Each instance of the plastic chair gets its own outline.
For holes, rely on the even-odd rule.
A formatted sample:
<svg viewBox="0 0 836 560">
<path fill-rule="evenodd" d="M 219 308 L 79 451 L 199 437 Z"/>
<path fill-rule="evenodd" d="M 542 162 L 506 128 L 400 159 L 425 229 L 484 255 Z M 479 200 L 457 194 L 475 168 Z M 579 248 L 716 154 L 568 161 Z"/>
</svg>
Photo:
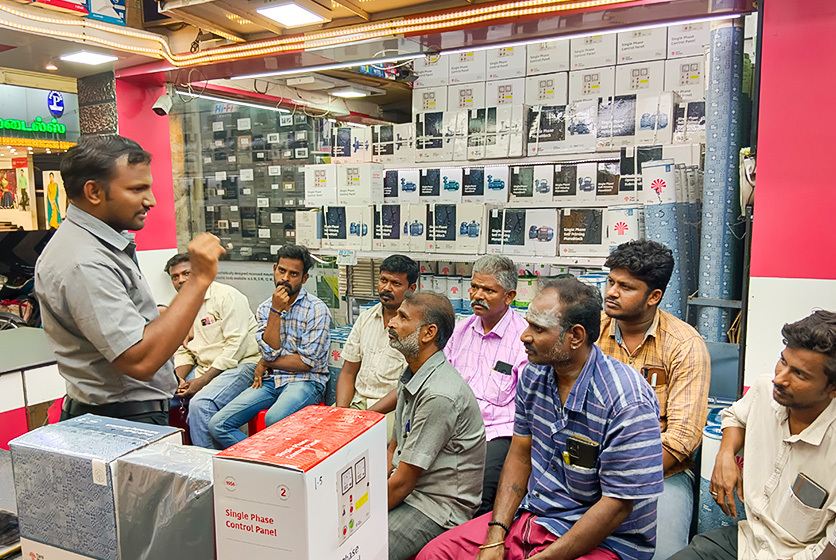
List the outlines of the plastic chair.
<svg viewBox="0 0 836 560">
<path fill-rule="evenodd" d="M 266 410 L 261 410 L 248 424 L 248 434 L 251 436 L 260 431 L 266 428 L 265 422 Z"/>
</svg>

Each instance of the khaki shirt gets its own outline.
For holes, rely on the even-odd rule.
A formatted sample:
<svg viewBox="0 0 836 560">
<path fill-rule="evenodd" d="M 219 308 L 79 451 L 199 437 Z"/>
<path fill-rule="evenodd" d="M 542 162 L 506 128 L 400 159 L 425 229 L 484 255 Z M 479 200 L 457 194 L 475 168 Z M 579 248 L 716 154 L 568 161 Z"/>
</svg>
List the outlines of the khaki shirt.
<svg viewBox="0 0 836 560">
<path fill-rule="evenodd" d="M 355 382 L 355 396 L 353 400 L 360 401 L 365 398 L 369 407 L 396 387 L 400 376 L 406 368 L 407 364 L 401 353 L 389 345 L 388 328 L 383 321 L 383 308 L 381 302 L 362 312 L 352 328 L 347 341 L 342 351 L 342 357 L 347 361 L 361 363 Z"/>
<path fill-rule="evenodd" d="M 836 477 L 833 472 L 836 461 L 836 400 L 810 425 L 799 434 L 790 435 L 787 408 L 777 403 L 772 396 L 772 375 L 766 375 L 759 378 L 743 398 L 722 412 L 722 428 L 737 427 L 745 429 L 743 472 L 744 497 L 747 520 L 738 523 L 738 558 L 764 560 L 788 559 L 799 560 L 816 560 L 825 547 L 836 526 Z M 828 491 L 829 495 L 823 507 L 815 509 L 803 504 L 790 490 L 799 473 L 803 473 Z"/>
</svg>

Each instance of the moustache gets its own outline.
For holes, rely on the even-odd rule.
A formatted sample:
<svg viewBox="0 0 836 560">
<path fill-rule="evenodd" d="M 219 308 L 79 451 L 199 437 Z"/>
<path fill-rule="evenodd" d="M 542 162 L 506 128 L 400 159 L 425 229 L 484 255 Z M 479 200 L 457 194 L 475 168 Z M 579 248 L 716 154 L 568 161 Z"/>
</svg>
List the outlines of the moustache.
<svg viewBox="0 0 836 560">
<path fill-rule="evenodd" d="M 390 299 L 394 300 L 394 295 L 392 292 L 384 290 L 379 292 L 379 296 L 382 300 L 383 298 Z"/>
<path fill-rule="evenodd" d="M 292 286 L 289 282 L 279 281 L 280 282 L 276 282 L 276 287 L 281 286 L 287 287 L 288 291 L 292 291 Z"/>
<path fill-rule="evenodd" d="M 397 333 L 394 329 L 390 327 L 388 331 L 389 332 L 389 336 L 393 338 L 395 341 L 399 340 L 399 337 Z"/>
<path fill-rule="evenodd" d="M 527 351 L 534 352 L 533 346 L 529 343 L 524 343 L 524 347 Z"/>
<path fill-rule="evenodd" d="M 474 305 L 479 305 L 483 307 L 488 310 L 490 310 L 490 304 L 485 300 L 481 299 L 471 300 L 471 307 L 476 306 Z"/>
</svg>

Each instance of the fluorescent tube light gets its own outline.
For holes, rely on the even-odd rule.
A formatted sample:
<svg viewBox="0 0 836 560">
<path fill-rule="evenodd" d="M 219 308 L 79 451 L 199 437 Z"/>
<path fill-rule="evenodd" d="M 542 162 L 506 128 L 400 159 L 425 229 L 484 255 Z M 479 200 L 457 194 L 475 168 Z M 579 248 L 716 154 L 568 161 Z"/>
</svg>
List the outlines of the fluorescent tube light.
<svg viewBox="0 0 836 560">
<path fill-rule="evenodd" d="M 198 94 L 191 92 L 181 90 L 177 90 L 177 94 L 185 95 L 191 97 L 198 98 L 225 103 L 233 104 L 250 107 L 284 113 L 290 113 L 290 110 L 274 106 L 258 104 L 241 101 L 204 94 Z"/>
<path fill-rule="evenodd" d="M 343 89 L 339 90 L 328 92 L 330 95 L 342 98 L 357 98 L 368 97 L 369 93 L 355 89 Z"/>
<path fill-rule="evenodd" d="M 64 61 L 73 62 L 94 66 L 118 60 L 118 57 L 115 56 L 89 52 L 87 51 L 80 51 L 75 53 L 60 56 L 60 60 Z"/>
</svg>

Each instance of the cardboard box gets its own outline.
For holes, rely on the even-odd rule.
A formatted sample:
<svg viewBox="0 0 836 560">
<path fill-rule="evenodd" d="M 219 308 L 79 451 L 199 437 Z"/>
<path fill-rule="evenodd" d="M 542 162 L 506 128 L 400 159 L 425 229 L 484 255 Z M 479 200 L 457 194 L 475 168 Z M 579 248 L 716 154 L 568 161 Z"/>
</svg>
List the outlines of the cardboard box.
<svg viewBox="0 0 836 560">
<path fill-rule="evenodd" d="M 376 125 L 372 127 L 372 161 L 379 163 L 413 163 L 415 158 L 414 149 L 414 140 L 415 128 L 412 123 L 389 125 Z"/>
<path fill-rule="evenodd" d="M 447 111 L 447 86 L 439 86 L 435 87 L 414 89 L 412 97 L 413 101 L 412 108 L 413 114 L 428 112 Z"/>
<path fill-rule="evenodd" d="M 428 206 L 427 227 L 427 248 L 428 252 L 467 254 L 475 254 L 484 252 L 485 248 L 483 230 L 485 206 L 476 204 L 461 205 L 447 204 L 437 204 Z"/>
<path fill-rule="evenodd" d="M 651 28 L 619 33 L 617 35 L 617 59 L 619 64 L 657 60 L 662 60 L 666 59 L 667 41 L 667 27 L 662 27 Z"/>
<path fill-rule="evenodd" d="M 596 163 L 583 163 L 579 164 L 554 164 L 553 202 L 569 205 L 578 204 L 589 204 L 594 203 L 596 199 L 598 172 Z"/>
<path fill-rule="evenodd" d="M 339 407 L 309 406 L 217 455 L 214 460 L 215 486 L 215 523 L 217 538 L 217 556 L 219 560 L 313 560 L 349 558 L 386 558 L 388 529 L 386 454 L 386 427 L 383 415 Z"/>
<path fill-rule="evenodd" d="M 441 171 L 437 168 L 426 168 L 419 171 L 419 199 L 420 203 L 433 204 L 440 201 L 441 179 Z"/>
<path fill-rule="evenodd" d="M 528 77 L 526 80 L 525 95 L 525 104 L 530 105 L 550 106 L 561 105 L 566 105 L 568 102 L 568 83 L 569 77 L 567 72 L 559 72 Z"/>
<path fill-rule="evenodd" d="M 527 121 L 528 125 L 527 153 L 530 156 L 554 154 L 560 152 L 566 138 L 566 105 L 557 106 L 533 106 L 529 109 Z"/>
<path fill-rule="evenodd" d="M 615 67 L 606 67 L 600 68 L 570 72 L 569 79 L 569 101 L 572 102 L 590 100 L 613 97 L 615 93 Z"/>
<path fill-rule="evenodd" d="M 607 244 L 610 252 L 623 243 L 645 239 L 644 205 L 639 204 L 629 205 L 611 206 L 607 208 Z"/>
<path fill-rule="evenodd" d="M 413 252 L 423 252 L 427 251 L 427 204 L 410 204 L 405 206 L 401 205 L 401 219 L 403 223 L 402 234 L 407 236 L 408 251 Z"/>
<path fill-rule="evenodd" d="M 711 24 L 707 22 L 679 25 L 672 25 L 668 27 L 668 31 L 667 58 L 671 59 L 692 56 L 702 56 L 710 43 L 710 28 Z"/>
<path fill-rule="evenodd" d="M 706 124 L 705 101 L 680 103 L 675 106 L 674 113 L 674 120 L 673 143 L 695 144 L 704 143 L 706 139 Z"/>
<path fill-rule="evenodd" d="M 477 160 L 481 160 L 485 158 L 486 145 L 488 136 L 487 123 L 487 109 L 472 109 L 467 112 L 467 146 L 466 159 Z"/>
<path fill-rule="evenodd" d="M 486 106 L 517 105 L 521 105 L 525 103 L 525 78 L 516 78 L 516 79 L 488 81 L 486 84 Z"/>
<path fill-rule="evenodd" d="M 677 97 L 672 92 L 662 92 L 655 95 L 638 95 L 636 103 L 636 127 L 635 140 L 637 144 L 667 145 L 671 143 L 674 124 L 674 108 Z"/>
<path fill-rule="evenodd" d="M 665 204 L 677 202 L 676 172 L 675 168 L 676 164 L 675 160 L 671 159 L 665 159 L 657 161 L 643 163 L 641 167 L 643 190 L 643 201 L 645 205 L 656 204 Z"/>
<path fill-rule="evenodd" d="M 695 101 L 705 101 L 704 60 L 703 56 L 698 56 L 665 61 L 665 90 L 673 92 L 680 96 L 681 100 L 686 102 Z"/>
<path fill-rule="evenodd" d="M 554 166 L 550 164 L 523 166 L 511 166 L 510 202 L 529 205 L 540 203 L 551 203 L 552 199 L 554 172 Z"/>
<path fill-rule="evenodd" d="M 335 205 L 338 203 L 337 186 L 337 165 L 333 164 L 322 164 L 320 165 L 307 165 L 304 170 L 305 180 L 305 206 L 310 207 L 318 207 L 328 205 Z"/>
<path fill-rule="evenodd" d="M 402 229 L 402 206 L 398 204 L 388 204 L 384 205 L 376 205 L 374 209 L 374 231 L 373 244 L 374 250 L 383 250 L 406 251 L 409 249 L 408 236 L 403 233 Z"/>
<path fill-rule="evenodd" d="M 617 96 L 598 102 L 598 115 L 597 148 L 606 149 L 635 143 L 636 120 L 636 94 L 631 95 Z"/>
<path fill-rule="evenodd" d="M 604 208 L 567 208 L 560 211 L 560 219 L 559 252 L 561 256 L 582 256 L 586 257 L 603 256 L 608 255 L 608 248 L 605 235 Z"/>
<path fill-rule="evenodd" d="M 484 201 L 488 203 L 507 203 L 509 199 L 510 172 L 508 166 L 489 166 L 484 168 Z"/>
<path fill-rule="evenodd" d="M 460 84 L 448 86 L 448 93 L 447 106 L 449 110 L 453 110 L 462 109 L 467 110 L 485 107 L 485 82 L 475 83 Z"/>
<path fill-rule="evenodd" d="M 567 106 L 566 117 L 566 137 L 561 151 L 573 153 L 594 150 L 597 133 L 598 102 L 594 100 L 588 101 L 572 102 Z"/>
<path fill-rule="evenodd" d="M 619 190 L 620 162 L 598 162 L 597 167 L 596 192 L 596 201 L 606 204 L 616 204 L 620 202 Z"/>
<path fill-rule="evenodd" d="M 525 153 L 525 142 L 527 138 L 524 129 L 524 124 L 528 109 L 525 105 L 517 105 L 513 106 L 488 107 L 486 113 L 486 136 L 484 158 L 516 158 L 523 157 Z"/>
<path fill-rule="evenodd" d="M 116 489 L 120 480 L 116 460 L 134 451 L 159 442 L 182 443 L 182 433 L 179 429 L 88 415 L 39 428 L 14 439 L 10 443 L 22 547 L 24 557 L 65 560 L 95 559 L 100 560 L 118 560 L 120 556 L 116 510 Z"/>
<path fill-rule="evenodd" d="M 321 246 L 321 239 L 323 224 L 323 212 L 319 209 L 315 210 L 297 210 L 295 214 L 296 234 L 296 244 L 304 246 L 310 249 L 319 249 Z"/>
<path fill-rule="evenodd" d="M 407 170 L 386 170 L 384 174 L 384 179 L 383 202 L 389 204 L 396 204 L 418 203 L 420 198 L 419 191 L 419 169 L 409 169 Z"/>
<path fill-rule="evenodd" d="M 468 168 L 466 167 L 462 169 L 462 202 L 467 203 L 482 203 L 485 199 L 484 195 L 485 187 L 485 177 L 484 168 L 480 167 L 476 167 Z"/>
<path fill-rule="evenodd" d="M 556 256 L 557 210 L 553 208 L 545 209 L 505 209 L 493 208 L 488 210 L 488 223 L 487 252 L 493 254 L 542 256 Z"/>
<path fill-rule="evenodd" d="M 429 55 L 425 57 L 413 60 L 413 70 L 417 77 L 413 85 L 416 88 L 444 86 L 448 85 L 449 81 L 448 75 L 450 56 L 434 55 Z"/>
<path fill-rule="evenodd" d="M 653 61 L 622 65 L 616 68 L 615 81 L 615 95 L 644 94 L 661 93 L 665 88 L 665 61 Z"/>
<path fill-rule="evenodd" d="M 337 200 L 340 205 L 359 205 L 383 203 L 383 165 L 376 163 L 337 164 Z"/>
<path fill-rule="evenodd" d="M 332 129 L 332 149 L 331 153 L 333 163 L 355 163 L 370 162 L 372 157 L 372 132 L 370 128 L 356 127 L 339 127 Z"/>
<path fill-rule="evenodd" d="M 371 206 L 330 206 L 325 209 L 323 221 L 322 248 L 327 249 L 340 249 L 371 250 L 373 243 L 373 215 Z"/>
<path fill-rule="evenodd" d="M 462 202 L 462 197 L 463 171 L 461 167 L 443 168 L 439 171 L 441 176 L 440 183 L 440 188 L 438 200 L 444 204 L 457 204 Z"/>
<path fill-rule="evenodd" d="M 575 70 L 602 67 L 613 65 L 616 63 L 617 47 L 617 38 L 615 33 L 607 33 L 609 34 L 596 35 L 570 40 L 570 53 L 571 69 Z"/>
<path fill-rule="evenodd" d="M 526 46 L 504 47 L 486 50 L 487 68 L 487 80 L 500 80 L 516 78 L 525 76 L 527 63 Z"/>
<path fill-rule="evenodd" d="M 448 112 L 434 112 L 416 114 L 416 160 L 429 162 L 436 161 L 451 161 L 453 154 L 453 145 L 452 140 L 455 123 L 455 115 Z"/>
<path fill-rule="evenodd" d="M 526 75 L 534 75 L 566 71 L 570 69 L 570 41 L 566 40 L 556 40 L 527 45 L 527 60 Z"/>
<path fill-rule="evenodd" d="M 88 12 L 87 17 L 91 19 L 124 26 L 126 25 L 125 17 L 126 9 L 124 0 L 86 0 L 86 7 Z"/>
<path fill-rule="evenodd" d="M 449 61 L 449 67 L 448 72 L 449 80 L 449 84 L 465 84 L 485 82 L 487 78 L 486 65 L 486 53 L 484 49 L 477 51 L 461 52 L 448 55 Z"/>
</svg>

